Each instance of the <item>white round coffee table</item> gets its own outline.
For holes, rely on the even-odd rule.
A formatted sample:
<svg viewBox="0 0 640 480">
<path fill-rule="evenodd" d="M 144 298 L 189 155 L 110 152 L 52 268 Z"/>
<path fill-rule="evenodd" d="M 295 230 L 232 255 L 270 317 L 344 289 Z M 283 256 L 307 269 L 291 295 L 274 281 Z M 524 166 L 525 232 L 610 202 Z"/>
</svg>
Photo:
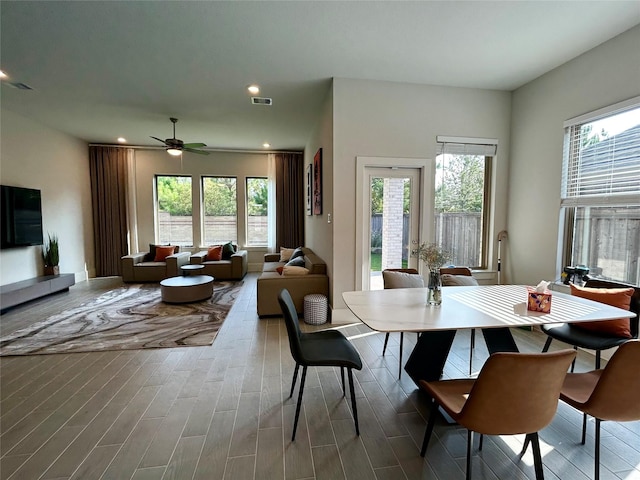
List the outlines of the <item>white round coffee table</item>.
<svg viewBox="0 0 640 480">
<path fill-rule="evenodd" d="M 207 275 L 194 275 L 190 276 L 182 276 L 172 277 L 165 279 L 160 282 L 161 288 L 161 297 L 164 302 L 171 303 L 185 303 L 201 301 L 210 298 L 213 293 L 213 285 L 214 277 Z"/>
</svg>

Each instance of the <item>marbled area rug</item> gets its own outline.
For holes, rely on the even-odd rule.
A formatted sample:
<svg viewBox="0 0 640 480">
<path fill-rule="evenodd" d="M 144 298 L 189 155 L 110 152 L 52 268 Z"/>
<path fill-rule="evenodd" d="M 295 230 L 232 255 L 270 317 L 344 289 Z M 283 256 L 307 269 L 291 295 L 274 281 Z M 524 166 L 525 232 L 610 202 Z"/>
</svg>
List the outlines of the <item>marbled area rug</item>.
<svg viewBox="0 0 640 480">
<path fill-rule="evenodd" d="M 64 353 L 153 348 L 164 348 L 211 345 L 224 321 L 242 286 L 241 282 L 214 282 L 214 295 L 206 301 L 182 304 L 169 304 L 162 302 L 159 284 L 129 284 L 107 292 L 91 301 L 53 316 L 0 338 L 0 356 Z"/>
</svg>

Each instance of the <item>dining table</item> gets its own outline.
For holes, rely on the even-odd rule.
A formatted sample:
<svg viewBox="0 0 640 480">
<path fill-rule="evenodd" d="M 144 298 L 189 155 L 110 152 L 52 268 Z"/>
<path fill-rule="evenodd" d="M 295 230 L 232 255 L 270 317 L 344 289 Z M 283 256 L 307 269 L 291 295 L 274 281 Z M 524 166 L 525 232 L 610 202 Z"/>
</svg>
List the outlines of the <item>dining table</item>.
<svg viewBox="0 0 640 480">
<path fill-rule="evenodd" d="M 433 381 L 440 379 L 457 330 L 481 329 L 490 354 L 502 351 L 519 352 L 510 329 L 516 327 L 528 327 L 545 324 L 560 323 L 572 323 L 636 317 L 634 312 L 557 291 L 552 291 L 550 312 L 546 313 L 527 309 L 528 292 L 526 285 L 480 285 L 442 287 L 442 304 L 436 306 L 427 304 L 427 288 L 406 288 L 343 292 L 342 296 L 348 309 L 370 329 L 381 332 L 420 332 L 418 340 L 405 365 L 405 371 L 418 386 L 419 380 Z"/>
</svg>

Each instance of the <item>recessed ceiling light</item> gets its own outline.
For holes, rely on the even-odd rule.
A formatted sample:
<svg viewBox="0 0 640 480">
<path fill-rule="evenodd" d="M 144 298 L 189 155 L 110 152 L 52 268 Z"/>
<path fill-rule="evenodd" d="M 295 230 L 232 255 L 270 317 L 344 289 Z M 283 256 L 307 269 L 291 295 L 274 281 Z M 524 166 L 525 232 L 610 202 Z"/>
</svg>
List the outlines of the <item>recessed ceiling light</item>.
<svg viewBox="0 0 640 480">
<path fill-rule="evenodd" d="M 8 75 L 4 72 L 1 70 L 0 71 L 0 78 L 5 79 L 3 78 L 8 78 Z"/>
<path fill-rule="evenodd" d="M 270 143 L 265 142 L 264 144 L 263 142 L 263 147 L 265 148 L 269 148 L 271 146 Z"/>
<path fill-rule="evenodd" d="M 117 141 L 120 143 L 125 143 L 126 141 L 127 140 L 123 137 L 118 137 Z"/>
<path fill-rule="evenodd" d="M 260 92 L 260 89 L 258 85 L 252 84 L 247 87 L 247 89 L 250 93 L 255 95 L 256 94 Z"/>
</svg>

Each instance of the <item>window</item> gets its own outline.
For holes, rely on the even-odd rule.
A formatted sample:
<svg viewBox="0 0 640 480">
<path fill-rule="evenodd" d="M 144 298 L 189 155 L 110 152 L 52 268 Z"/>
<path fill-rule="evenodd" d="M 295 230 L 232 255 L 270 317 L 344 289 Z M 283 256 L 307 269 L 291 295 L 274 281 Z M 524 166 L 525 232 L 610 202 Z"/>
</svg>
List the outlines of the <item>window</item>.
<svg viewBox="0 0 640 480">
<path fill-rule="evenodd" d="M 204 210 L 203 223 L 203 237 L 204 245 L 221 244 L 231 241 L 237 243 L 238 234 L 237 221 L 237 200 L 236 177 L 202 177 L 202 202 Z"/>
<path fill-rule="evenodd" d="M 170 243 L 174 245 L 193 246 L 192 211 L 192 182 L 189 176 L 158 176 L 156 178 L 156 199 L 157 239 L 160 244 Z"/>
<path fill-rule="evenodd" d="M 591 275 L 637 284 L 640 280 L 640 97 L 632 100 L 565 122 L 565 134 L 561 199 L 561 211 L 564 222 L 563 257 L 565 265 L 582 265 L 588 267 Z"/>
<path fill-rule="evenodd" d="M 452 264 L 474 268 L 487 268 L 488 260 L 487 246 L 488 242 L 488 204 L 491 174 L 491 161 L 496 152 L 496 140 L 484 139 L 461 139 L 454 137 L 438 137 L 439 148 L 436 160 L 435 205 L 435 218 L 436 242 L 452 253 Z"/>
<path fill-rule="evenodd" d="M 268 178 L 253 178 L 247 177 L 246 184 L 247 226 L 246 234 L 248 246 L 263 246 L 267 245 L 268 239 Z"/>
</svg>

